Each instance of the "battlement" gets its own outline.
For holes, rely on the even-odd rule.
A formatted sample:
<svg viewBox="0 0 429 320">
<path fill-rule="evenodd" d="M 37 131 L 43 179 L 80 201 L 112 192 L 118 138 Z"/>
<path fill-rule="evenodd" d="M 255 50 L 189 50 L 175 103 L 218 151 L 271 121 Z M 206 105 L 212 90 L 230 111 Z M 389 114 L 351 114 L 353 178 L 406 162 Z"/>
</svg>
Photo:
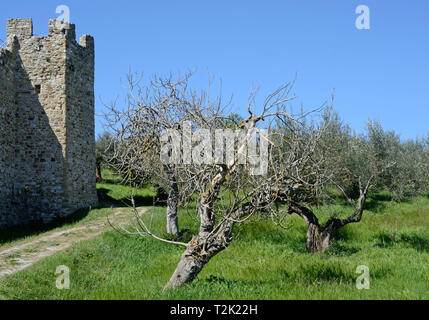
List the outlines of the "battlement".
<svg viewBox="0 0 429 320">
<path fill-rule="evenodd" d="M 7 22 L 7 36 L 28 37 L 32 37 L 33 35 L 33 26 L 32 19 L 31 19 L 25 18 L 27 19 L 9 19 Z"/>
<path fill-rule="evenodd" d="M 80 46 L 90 49 L 94 50 L 94 38 L 92 36 L 88 35 L 84 35 L 79 38 L 79 42 Z"/>
<path fill-rule="evenodd" d="M 48 222 L 57 217 L 67 215 L 80 208 L 97 205 L 95 181 L 94 93 L 94 38 L 88 35 L 82 36 L 76 43 L 75 24 L 49 20 L 49 35 L 40 37 L 33 36 L 33 24 L 31 19 L 11 19 L 7 21 L 8 49 L 0 49 L 0 228 L 38 221 Z"/>
<path fill-rule="evenodd" d="M 94 50 L 94 40 L 92 36 L 88 35 L 84 35 L 80 37 L 78 42 L 76 40 L 75 24 L 67 22 L 54 19 L 49 19 L 49 34 L 46 36 L 37 37 L 38 39 L 42 39 L 48 37 L 54 38 L 63 39 L 72 43 L 77 43 L 82 47 L 87 48 L 90 50 Z M 34 37 L 33 32 L 33 24 L 32 19 L 9 19 L 7 22 L 7 35 L 8 39 L 12 39 L 13 37 L 17 37 L 19 41 L 19 39 L 28 39 Z M 11 40 L 8 41 L 11 43 Z"/>
<path fill-rule="evenodd" d="M 70 39 L 74 39 L 76 38 L 75 29 L 75 24 L 70 23 L 68 22 L 52 19 L 50 20 L 49 21 L 49 35 L 53 35 L 60 34 L 66 36 Z"/>
</svg>

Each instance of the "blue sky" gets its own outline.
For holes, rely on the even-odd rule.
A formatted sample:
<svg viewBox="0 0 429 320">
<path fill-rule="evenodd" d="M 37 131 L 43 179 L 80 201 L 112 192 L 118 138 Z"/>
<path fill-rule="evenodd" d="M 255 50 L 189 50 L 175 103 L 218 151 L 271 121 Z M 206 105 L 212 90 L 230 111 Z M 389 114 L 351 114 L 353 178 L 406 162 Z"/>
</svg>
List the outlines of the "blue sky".
<svg viewBox="0 0 429 320">
<path fill-rule="evenodd" d="M 394 129 L 404 138 L 422 137 L 429 132 L 429 1 L 345 0 L 268 0 L 248 1 L 205 0 L 81 1 L 28 1 L 18 0 L 2 3 L 0 14 L 0 39 L 5 39 L 6 19 L 18 17 L 33 17 L 35 35 L 45 35 L 48 31 L 48 19 L 57 18 L 56 7 L 65 4 L 71 9 L 71 22 L 76 24 L 77 34 L 92 34 L 96 39 L 96 110 L 98 115 L 104 111 L 99 99 L 108 102 L 123 92 L 120 81 L 130 69 L 150 75 L 154 73 L 185 72 L 197 68 L 196 85 L 204 85 L 208 70 L 217 80 L 222 79 L 224 95 L 234 94 L 233 107 L 236 112 L 244 114 L 246 100 L 252 85 L 261 85 L 261 97 L 298 75 L 293 92 L 298 96 L 296 103 L 308 108 L 318 106 L 330 96 L 335 88 L 335 107 L 343 118 L 354 129 L 361 131 L 367 118 L 378 119 L 386 129 Z M 361 4 L 367 5 L 370 10 L 370 30 L 359 30 L 355 27 L 356 7 Z M 96 123 L 97 134 L 103 132 L 102 119 L 97 116 Z"/>
</svg>

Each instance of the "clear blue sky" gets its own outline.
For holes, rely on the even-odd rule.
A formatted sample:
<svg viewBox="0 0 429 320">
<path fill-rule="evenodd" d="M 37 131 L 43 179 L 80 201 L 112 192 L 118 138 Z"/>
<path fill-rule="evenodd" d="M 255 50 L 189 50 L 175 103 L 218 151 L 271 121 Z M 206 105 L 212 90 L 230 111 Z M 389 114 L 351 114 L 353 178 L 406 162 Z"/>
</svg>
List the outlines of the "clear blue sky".
<svg viewBox="0 0 429 320">
<path fill-rule="evenodd" d="M 294 91 L 298 96 L 297 102 L 308 108 L 319 105 L 328 98 L 335 87 L 336 96 L 335 107 L 343 118 L 359 132 L 368 118 L 378 119 L 386 129 L 395 129 L 404 139 L 426 135 L 429 130 L 429 0 L 400 1 L 386 0 L 277 0 L 252 1 L 230 0 L 188 0 L 96 1 L 92 0 L 58 1 L 29 1 L 17 0 L 2 3 L 0 14 L 0 38 L 4 40 L 6 19 L 17 17 L 33 17 L 35 35 L 45 35 L 48 31 L 48 19 L 57 17 L 55 10 L 58 5 L 66 4 L 71 10 L 71 22 L 76 24 L 78 36 L 87 32 L 95 37 L 96 49 L 96 111 L 102 113 L 100 98 L 108 102 L 122 92 L 120 81 L 129 70 L 144 71 L 147 76 L 153 73 L 183 72 L 197 67 L 201 81 L 206 75 L 206 70 L 223 82 L 224 95 L 234 94 L 234 109 L 243 114 L 247 97 L 252 84 L 261 86 L 261 96 L 298 75 Z M 360 3 L 369 6 L 371 22 L 370 30 L 358 30 L 355 26 L 355 9 Z M 103 131 L 101 117 L 96 119 L 97 134 Z"/>
</svg>

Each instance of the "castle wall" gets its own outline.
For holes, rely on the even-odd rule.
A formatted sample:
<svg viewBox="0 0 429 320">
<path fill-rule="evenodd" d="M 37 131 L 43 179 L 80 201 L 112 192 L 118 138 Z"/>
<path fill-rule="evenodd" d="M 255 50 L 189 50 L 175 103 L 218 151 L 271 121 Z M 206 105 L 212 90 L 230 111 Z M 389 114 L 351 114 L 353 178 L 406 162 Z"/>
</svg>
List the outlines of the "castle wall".
<svg viewBox="0 0 429 320">
<path fill-rule="evenodd" d="M 8 36 L 16 35 L 15 45 L 18 49 L 14 83 L 16 90 L 15 95 L 16 105 L 16 129 L 17 137 L 15 153 L 15 158 L 18 165 L 15 175 L 15 193 L 16 201 L 20 203 L 22 215 L 20 221 L 29 222 L 42 220 L 46 222 L 51 220 L 61 212 L 63 205 L 64 187 L 63 182 L 64 173 L 65 127 L 65 60 L 66 42 L 64 38 L 56 34 L 50 34 L 45 37 L 34 37 L 30 31 L 32 24 L 25 26 L 20 25 L 19 29 L 13 30 L 14 21 L 8 21 Z"/>
<path fill-rule="evenodd" d="M 10 141 L 4 144 L 13 149 L 3 152 L 13 159 L 15 165 L 14 172 L 7 174 L 13 177 L 13 181 L 0 195 L 0 204 L 3 198 L 10 198 L 6 191 L 12 188 L 12 206 L 19 216 L 13 220 L 20 224 L 39 221 L 48 222 L 57 217 L 67 215 L 79 208 L 96 205 L 97 201 L 95 185 L 95 159 L 93 164 L 91 158 L 95 158 L 94 145 L 94 107 L 93 50 L 87 50 L 76 43 L 74 29 L 74 25 L 58 24 L 56 20 L 51 20 L 49 26 L 49 35 L 42 37 L 33 36 L 31 19 L 14 19 L 8 21 L 7 30 L 10 51 L 16 50 L 15 58 L 16 64 L 8 82 L 15 101 L 14 112 L 6 112 L 7 116 L 12 113 L 16 115 L 13 128 L 16 137 L 14 142 Z M 0 219 L 11 214 L 0 208 Z M 1 165 L 1 150 L 0 153 L 0 181 L 2 180 Z M 0 118 L 0 128 L 4 127 L 5 121 Z M 4 83 L 0 81 L 0 91 Z M 8 226 L 16 223 L 8 222 Z"/>
<path fill-rule="evenodd" d="M 96 182 L 94 178 L 94 173 L 96 162 L 95 156 L 94 99 L 94 41 L 92 37 L 87 35 L 80 37 L 80 43 L 74 42 L 74 29 L 70 34 L 71 39 L 67 43 L 67 67 L 66 71 L 67 103 L 66 123 L 67 129 L 67 147 L 66 151 L 67 173 L 66 172 L 68 181 L 66 189 L 66 197 L 70 206 L 75 207 L 82 203 L 86 206 L 90 206 L 97 202 L 96 195 Z"/>
<path fill-rule="evenodd" d="M 12 202 L 14 172 L 14 161 L 13 157 L 14 149 L 14 134 L 15 120 L 13 79 L 14 75 L 14 60 L 11 52 L 0 49 L 0 202 L 3 206 L 0 210 L 0 226 L 12 223 L 17 220 L 16 213 L 13 209 Z M 9 212 L 8 215 L 1 214 L 3 212 Z"/>
</svg>

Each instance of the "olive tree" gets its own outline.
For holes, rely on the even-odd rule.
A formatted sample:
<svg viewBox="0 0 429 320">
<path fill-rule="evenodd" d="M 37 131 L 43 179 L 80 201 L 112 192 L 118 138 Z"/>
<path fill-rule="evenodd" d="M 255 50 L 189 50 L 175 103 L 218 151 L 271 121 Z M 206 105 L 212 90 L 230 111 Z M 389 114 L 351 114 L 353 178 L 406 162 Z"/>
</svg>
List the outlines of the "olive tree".
<svg viewBox="0 0 429 320">
<path fill-rule="evenodd" d="M 395 200 L 399 202 L 408 196 L 416 196 L 427 191 L 427 180 L 425 176 L 427 165 L 425 154 L 427 146 L 425 139 L 406 140 L 402 141 L 399 135 L 393 131 L 388 131 L 384 130 L 379 122 L 375 121 L 369 121 L 366 126 L 369 143 L 373 146 L 374 154 L 378 168 L 383 168 L 387 162 L 391 164 L 378 178 L 376 184 L 378 188 L 388 190 L 392 192 Z"/>
<path fill-rule="evenodd" d="M 318 120 L 314 119 L 300 126 L 301 130 L 292 127 L 290 123 L 282 124 L 278 130 L 283 134 L 278 135 L 283 155 L 288 155 L 277 162 L 278 181 L 289 181 L 288 186 L 292 183 L 294 187 L 288 190 L 283 187 L 279 187 L 279 197 L 287 208 L 286 213 L 291 214 L 296 214 L 303 218 L 307 227 L 307 251 L 311 253 L 324 252 L 328 247 L 335 231 L 350 223 L 355 223 L 361 220 L 369 190 L 375 186 L 376 179 L 390 165 L 386 163 L 382 164 L 378 161 L 376 145 L 371 143 L 368 135 L 354 135 L 350 133 L 350 129 L 340 121 L 337 115 L 329 108 Z M 332 187 L 336 188 L 340 193 L 345 201 L 353 208 L 352 212 L 341 218 L 334 211 L 323 225 L 312 207 L 324 197 L 328 198 Z M 296 139 L 290 140 L 289 136 L 294 133 L 298 135 Z M 304 159 L 305 163 L 293 165 Z"/>
</svg>

